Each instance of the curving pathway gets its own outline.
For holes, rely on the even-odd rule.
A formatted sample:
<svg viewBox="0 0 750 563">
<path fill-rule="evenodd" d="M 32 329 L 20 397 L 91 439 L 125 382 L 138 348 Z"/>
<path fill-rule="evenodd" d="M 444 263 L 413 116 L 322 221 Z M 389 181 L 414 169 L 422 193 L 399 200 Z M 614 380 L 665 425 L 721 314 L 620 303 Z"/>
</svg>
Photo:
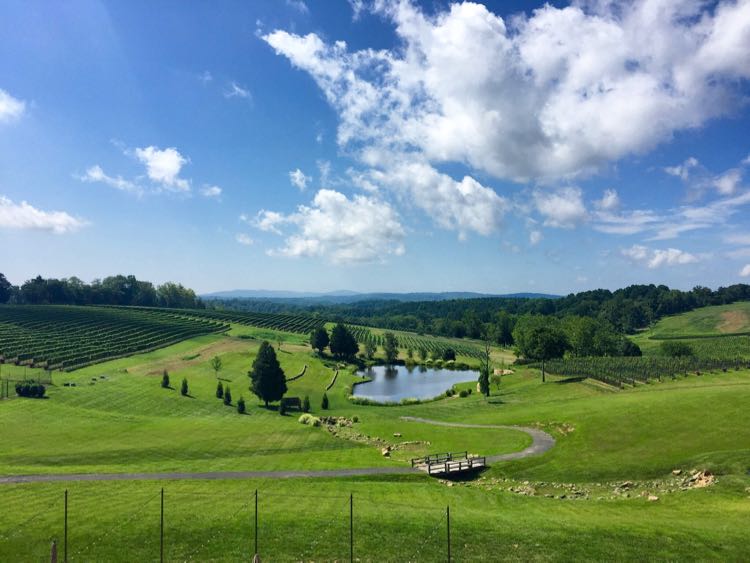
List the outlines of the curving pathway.
<svg viewBox="0 0 750 563">
<path fill-rule="evenodd" d="M 330 470 L 281 470 L 259 471 L 208 472 L 120 473 L 60 474 L 0 476 L 0 485 L 7 484 L 50 482 L 98 481 L 144 480 L 176 480 L 197 479 L 212 480 L 266 478 L 332 478 L 374 475 L 411 474 L 423 473 L 420 469 L 409 467 L 377 467 L 371 468 L 336 469 Z M 532 437 L 532 445 L 522 451 L 485 457 L 488 463 L 515 460 L 542 454 L 551 449 L 555 444 L 555 439 L 546 432 L 531 427 L 503 425 L 486 425 L 446 422 L 416 417 L 403 416 L 402 420 L 442 426 L 461 428 L 506 429 L 524 432 Z"/>
</svg>

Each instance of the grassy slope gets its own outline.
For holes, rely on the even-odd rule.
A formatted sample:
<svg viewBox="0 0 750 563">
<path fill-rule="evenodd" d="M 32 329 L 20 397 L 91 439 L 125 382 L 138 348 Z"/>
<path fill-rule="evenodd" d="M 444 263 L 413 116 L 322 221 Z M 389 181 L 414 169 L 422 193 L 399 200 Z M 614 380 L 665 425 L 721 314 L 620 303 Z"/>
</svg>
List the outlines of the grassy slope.
<svg viewBox="0 0 750 563">
<path fill-rule="evenodd" d="M 261 545 L 272 560 L 345 558 L 347 553 L 347 493 L 355 493 L 358 553 L 366 560 L 398 559 L 439 560 L 443 555 L 443 507 L 450 503 L 454 526 L 454 556 L 458 559 L 742 559 L 746 552 L 750 511 L 747 469 L 750 464 L 750 378 L 747 372 L 691 377 L 616 393 L 585 383 L 554 381 L 541 386 L 537 372 L 522 369 L 505 379 L 488 403 L 476 395 L 405 407 L 370 407 L 349 404 L 345 395 L 354 376 L 343 370 L 330 394 L 333 415 L 359 416 L 358 432 L 394 441 L 393 432 L 403 433 L 399 440 L 429 440 L 428 451 L 467 449 L 486 454 L 518 450 L 529 444 L 525 435 L 509 431 L 452 429 L 400 421 L 402 415 L 488 424 L 540 424 L 557 435 L 557 447 L 542 457 L 495 465 L 485 476 L 518 480 L 585 483 L 667 478 L 673 468 L 707 467 L 721 473 L 719 484 L 709 489 L 674 493 L 653 504 L 641 499 L 568 501 L 524 496 L 467 485 L 450 488 L 426 477 L 301 480 L 37 484 L 2 487 L 4 504 L 12 509 L 0 511 L 0 561 L 41 559 L 51 537 L 60 537 L 62 490 L 71 489 L 71 545 L 78 560 L 107 559 L 147 560 L 158 556 L 158 489 L 167 488 L 167 559 L 234 560 L 247 555 L 253 514 L 245 505 L 253 489 L 261 489 Z M 420 449 L 398 452 L 390 462 L 374 447 L 337 438 L 260 408 L 247 391 L 247 370 L 259 342 L 227 336 L 206 336 L 149 354 L 111 362 L 69 374 L 55 374 L 55 381 L 79 381 L 78 388 L 53 387 L 48 401 L 14 400 L 0 402 L 0 423 L 4 429 L 0 459 L 0 473 L 266 469 L 359 467 L 401 463 Z M 333 371 L 300 346 L 300 335 L 280 335 L 285 342 L 278 356 L 289 376 L 309 365 L 307 374 L 290 385 L 290 395 L 310 394 L 315 412 Z M 244 393 L 252 414 L 242 417 L 213 397 L 216 381 L 207 364 L 213 353 L 220 353 L 235 398 Z M 169 368 L 175 388 L 187 376 L 194 399 L 158 387 L 162 369 Z M 555 430 L 563 423 L 575 428 L 566 436 Z M 232 333 L 259 336 L 255 330 L 244 327 Z M 88 386 L 91 377 L 108 376 Z"/>
<path fill-rule="evenodd" d="M 750 302 L 739 302 L 734 304 L 701 308 L 690 312 L 665 318 L 659 321 L 648 334 L 654 337 L 668 337 L 702 335 L 714 335 L 719 336 L 725 334 L 750 332 Z"/>
</svg>

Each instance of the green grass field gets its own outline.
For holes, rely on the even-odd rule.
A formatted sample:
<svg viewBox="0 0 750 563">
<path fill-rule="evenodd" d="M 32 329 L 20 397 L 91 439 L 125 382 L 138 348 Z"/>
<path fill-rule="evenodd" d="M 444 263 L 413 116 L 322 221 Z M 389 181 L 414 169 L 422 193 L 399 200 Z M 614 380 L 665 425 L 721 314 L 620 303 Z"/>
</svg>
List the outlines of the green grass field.
<svg viewBox="0 0 750 563">
<path fill-rule="evenodd" d="M 518 431 L 440 427 L 401 420 L 405 415 L 445 421 L 540 427 L 556 436 L 556 447 L 542 456 L 496 464 L 474 480 L 451 483 L 420 475 L 381 475 L 351 478 L 79 482 L 0 484 L 4 510 L 0 511 L 0 561 L 39 561 L 48 556 L 50 540 L 62 541 L 64 489 L 69 489 L 70 561 L 159 560 L 159 491 L 165 489 L 165 559 L 172 561 L 237 561 L 252 557 L 254 492 L 258 488 L 260 554 L 268 561 L 348 559 L 349 493 L 354 495 L 355 558 L 366 561 L 438 561 L 446 559 L 445 506 L 451 507 L 452 547 L 454 560 L 746 560 L 750 515 L 750 372 L 710 373 L 616 391 L 592 382 L 551 378 L 543 385 L 536 370 L 519 368 L 485 399 L 474 394 L 407 406 L 389 407 L 354 405 L 348 399 L 349 385 L 357 378 L 344 368 L 329 394 L 332 415 L 360 418 L 353 428 L 365 441 L 298 424 L 296 415 L 282 417 L 274 410 L 265 410 L 249 392 L 247 372 L 262 338 L 282 343 L 277 355 L 289 378 L 308 366 L 304 376 L 290 383 L 288 396 L 310 396 L 314 414 L 321 415 L 320 399 L 333 374 L 333 363 L 313 356 L 302 335 L 235 326 L 227 335 L 206 335 L 152 352 L 55 375 L 46 400 L 14 399 L 0 401 L 0 475 L 321 469 L 407 466 L 409 457 L 429 452 L 459 450 L 488 455 L 523 450 L 531 439 Z M 248 401 L 248 415 L 241 415 L 214 397 L 217 380 L 208 362 L 216 354 L 223 359 L 222 382 Z M 683 490 L 675 483 L 693 471 L 706 469 L 718 477 L 709 488 Z M 402 444 L 389 459 L 380 454 L 382 443 Z M 174 390 L 160 388 L 162 370 L 168 369 Z M 183 377 L 189 379 L 190 397 L 181 397 L 177 389 Z M 633 482 L 627 493 L 616 488 L 625 481 Z"/>
<path fill-rule="evenodd" d="M 692 336 L 706 336 L 710 335 L 717 336 L 735 334 L 750 333 L 750 302 L 738 302 L 728 305 L 716 306 L 701 308 L 684 314 L 667 317 L 659 321 L 646 335 L 655 339 L 674 337 L 685 338 Z"/>
</svg>

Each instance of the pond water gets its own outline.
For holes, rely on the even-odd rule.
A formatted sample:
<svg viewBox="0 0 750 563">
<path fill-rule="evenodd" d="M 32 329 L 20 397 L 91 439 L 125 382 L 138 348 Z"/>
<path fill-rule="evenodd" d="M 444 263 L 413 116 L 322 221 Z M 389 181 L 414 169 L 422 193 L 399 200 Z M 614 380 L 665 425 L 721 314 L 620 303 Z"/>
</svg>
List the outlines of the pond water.
<svg viewBox="0 0 750 563">
<path fill-rule="evenodd" d="M 428 368 L 420 366 L 381 366 L 372 367 L 364 371 L 360 371 L 357 375 L 369 377 L 372 381 L 356 384 L 353 389 L 353 396 L 365 398 L 378 402 L 398 402 L 406 398 L 428 399 L 440 395 L 457 383 L 478 380 L 478 372 L 471 370 L 455 370 Z"/>
</svg>

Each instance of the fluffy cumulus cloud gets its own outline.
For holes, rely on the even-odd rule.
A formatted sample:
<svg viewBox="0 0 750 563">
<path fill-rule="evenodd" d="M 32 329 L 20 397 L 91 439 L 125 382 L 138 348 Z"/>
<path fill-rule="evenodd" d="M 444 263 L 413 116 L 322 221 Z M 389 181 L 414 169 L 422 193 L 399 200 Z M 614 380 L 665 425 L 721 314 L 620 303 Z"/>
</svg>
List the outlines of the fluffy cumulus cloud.
<svg viewBox="0 0 750 563">
<path fill-rule="evenodd" d="M 707 120 L 731 111 L 741 100 L 737 84 L 750 77 L 750 2 L 720 1 L 715 7 L 693 0 L 638 0 L 622 3 L 603 1 L 582 2 L 562 8 L 547 5 L 507 21 L 474 2 L 457 3 L 431 16 L 407 0 L 375 3 L 375 10 L 392 23 L 401 45 L 391 50 L 350 50 L 344 42 L 327 43 L 316 34 L 300 35 L 278 30 L 263 36 L 266 41 L 295 65 L 311 74 L 340 115 L 338 142 L 373 164 L 383 165 L 394 151 L 400 154 L 416 151 L 431 162 L 461 162 L 496 177 L 516 180 L 555 179 L 593 170 L 608 162 L 649 149 L 679 131 L 699 126 Z"/>
<path fill-rule="evenodd" d="M 535 206 L 539 213 L 545 218 L 544 225 L 561 228 L 573 228 L 587 219 L 587 213 L 581 189 L 574 187 L 567 187 L 554 191 L 536 190 L 533 195 Z"/>
<path fill-rule="evenodd" d="M 601 199 L 596 201 L 595 205 L 598 209 L 606 211 L 612 211 L 617 209 L 620 205 L 620 201 L 619 196 L 616 190 L 612 189 L 606 189 Z"/>
<path fill-rule="evenodd" d="M 750 264 L 747 264 L 740 270 L 739 275 L 742 277 L 750 277 Z"/>
<path fill-rule="evenodd" d="M 622 255 L 634 262 L 640 263 L 645 265 L 650 269 L 655 269 L 664 266 L 672 266 L 690 264 L 700 261 L 698 257 L 689 253 L 675 248 L 659 249 L 654 249 L 639 245 L 632 245 L 634 246 L 622 250 Z"/>
<path fill-rule="evenodd" d="M 256 226 L 263 230 L 278 233 L 287 232 L 284 245 L 270 253 L 290 257 L 324 257 L 334 263 L 344 263 L 382 261 L 391 255 L 400 255 L 404 253 L 404 229 L 400 223 L 398 215 L 388 203 L 359 194 L 350 198 L 334 190 L 322 189 L 315 196 L 310 206 L 300 205 L 296 212 L 287 215 L 266 211 L 261 212 L 255 220 Z"/>
<path fill-rule="evenodd" d="M 0 229 L 35 230 L 47 231 L 56 234 L 64 234 L 74 232 L 85 226 L 87 222 L 60 211 L 46 211 L 38 209 L 24 201 L 16 203 L 4 196 L 0 196 Z"/>
<path fill-rule="evenodd" d="M 185 192 L 190 191 L 190 184 L 188 180 L 179 177 L 182 167 L 190 161 L 185 157 L 175 148 L 171 147 L 162 150 L 154 146 L 150 146 L 143 148 L 136 148 L 133 153 L 139 161 L 146 166 L 147 175 L 151 181 L 160 185 L 166 189 L 173 191 Z"/>
<path fill-rule="evenodd" d="M 7 91 L 0 89 L 0 123 L 15 120 L 22 116 L 25 111 L 26 105 L 24 101 L 17 99 L 10 95 Z"/>
<path fill-rule="evenodd" d="M 290 182 L 296 187 L 303 192 L 306 188 L 309 181 L 310 182 L 312 178 L 306 175 L 298 168 L 293 171 L 290 171 L 289 174 Z"/>
</svg>

